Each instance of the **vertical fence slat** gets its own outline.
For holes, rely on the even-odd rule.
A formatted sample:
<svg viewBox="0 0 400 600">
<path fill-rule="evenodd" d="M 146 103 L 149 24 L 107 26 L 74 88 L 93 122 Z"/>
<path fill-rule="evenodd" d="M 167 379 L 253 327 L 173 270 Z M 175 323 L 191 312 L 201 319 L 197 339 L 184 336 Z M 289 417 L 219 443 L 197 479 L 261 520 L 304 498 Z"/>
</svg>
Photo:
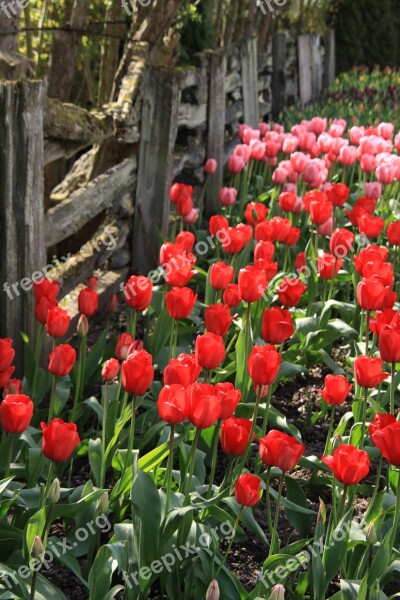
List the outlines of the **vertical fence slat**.
<svg viewBox="0 0 400 600">
<path fill-rule="evenodd" d="M 273 40 L 273 62 L 272 85 L 272 117 L 274 120 L 278 120 L 280 112 L 282 111 L 285 105 L 286 91 L 286 61 L 287 51 L 286 36 L 284 32 L 281 32 L 274 35 Z"/>
<path fill-rule="evenodd" d="M 258 78 L 258 50 L 256 38 L 252 38 L 243 42 L 240 47 L 241 65 L 242 88 L 244 111 L 244 122 L 256 128 L 259 122 Z"/>
<path fill-rule="evenodd" d="M 328 88 L 333 84 L 335 77 L 335 33 L 334 29 L 329 29 L 326 33 L 324 37 L 325 49 L 325 56 L 324 73 L 323 84 L 324 88 Z"/>
<path fill-rule="evenodd" d="M 46 265 L 44 230 L 43 187 L 44 154 L 43 147 L 43 122 L 44 88 L 43 82 L 0 82 L 0 263 L 0 282 L 1 290 L 0 313 L 0 337 L 7 336 L 13 338 L 17 354 L 18 366 L 22 366 L 22 343 L 20 331 L 26 332 L 29 336 L 33 336 L 34 320 L 34 304 L 32 288 L 32 281 Z"/>
<path fill-rule="evenodd" d="M 226 69 L 226 56 L 224 51 L 218 51 L 210 53 L 209 73 L 208 126 L 207 157 L 211 157 L 216 159 L 218 163 L 218 168 L 216 173 L 208 179 L 205 210 L 207 215 L 215 214 L 218 210 L 219 202 L 219 191 L 223 184 L 224 161 L 225 125 L 226 103 L 225 85 Z"/>
<path fill-rule="evenodd" d="M 299 83 L 300 99 L 303 106 L 310 102 L 312 99 L 313 92 L 312 87 L 312 59 L 310 41 L 310 35 L 301 35 L 298 39 L 299 76 Z"/>
<path fill-rule="evenodd" d="M 135 272 L 147 273 L 155 267 L 158 261 L 160 235 L 165 239 L 168 229 L 170 206 L 169 191 L 172 181 L 174 150 L 177 131 L 180 92 L 179 85 L 181 77 L 179 72 L 165 68 L 148 67 L 145 74 L 142 89 L 142 111 L 138 174 L 132 252 L 132 265 Z"/>
</svg>

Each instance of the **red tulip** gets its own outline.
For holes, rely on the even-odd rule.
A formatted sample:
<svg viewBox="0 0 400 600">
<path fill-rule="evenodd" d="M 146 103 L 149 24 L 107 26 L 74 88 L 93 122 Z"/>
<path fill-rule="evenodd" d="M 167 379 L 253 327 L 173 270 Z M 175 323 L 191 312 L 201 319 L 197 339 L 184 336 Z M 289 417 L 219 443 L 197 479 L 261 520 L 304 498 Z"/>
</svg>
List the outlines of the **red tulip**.
<svg viewBox="0 0 400 600">
<path fill-rule="evenodd" d="M 373 262 L 383 263 L 388 257 L 388 252 L 387 248 L 383 248 L 375 245 L 371 245 L 359 252 L 358 256 L 354 256 L 354 261 L 356 269 L 359 275 L 363 276 L 363 271 L 365 267 L 368 263 Z"/>
<path fill-rule="evenodd" d="M 378 343 L 379 350 L 382 360 L 388 363 L 396 363 L 400 362 L 400 329 L 386 329 L 380 333 Z"/>
<path fill-rule="evenodd" d="M 400 221 L 396 221 L 398 222 L 393 222 L 389 224 L 387 231 L 387 233 L 388 239 L 390 244 L 394 246 L 400 246 Z"/>
<path fill-rule="evenodd" d="M 207 333 L 197 336 L 195 346 L 195 353 L 198 364 L 203 368 L 211 370 L 216 368 L 223 362 L 226 353 L 223 338 L 215 333 Z"/>
<path fill-rule="evenodd" d="M 271 241 L 268 240 L 264 241 L 259 241 L 256 245 L 254 252 L 254 256 L 255 260 L 259 259 L 263 259 L 267 260 L 272 261 L 274 256 L 275 248 L 274 244 Z"/>
<path fill-rule="evenodd" d="M 282 358 L 274 346 L 270 345 L 264 346 L 255 345 L 252 350 L 248 359 L 248 371 L 253 382 L 258 385 L 269 385 L 274 382 L 278 374 Z"/>
<path fill-rule="evenodd" d="M 50 308 L 47 314 L 46 324 L 46 328 L 48 335 L 54 338 L 60 338 L 64 336 L 67 332 L 69 328 L 70 322 L 70 318 L 67 311 L 58 306 Z"/>
<path fill-rule="evenodd" d="M 247 266 L 239 271 L 238 283 L 240 296 L 242 300 L 250 303 L 258 301 L 263 295 L 267 286 L 267 281 L 265 273 L 253 266 Z"/>
<path fill-rule="evenodd" d="M 336 277 L 343 264 L 343 259 L 338 258 L 328 253 L 324 253 L 323 255 L 318 257 L 318 272 L 321 279 L 325 280 L 329 280 Z"/>
<path fill-rule="evenodd" d="M 341 183 L 332 183 L 330 188 L 327 189 L 325 193 L 328 199 L 332 204 L 334 206 L 338 207 L 342 206 L 347 200 L 350 194 L 350 190 L 345 184 Z"/>
<path fill-rule="evenodd" d="M 225 251 L 231 254 L 239 254 L 247 244 L 250 240 L 252 235 L 252 227 L 249 225 L 244 225 L 241 227 L 238 226 L 234 227 L 229 227 L 227 231 L 227 241 L 221 245 Z"/>
<path fill-rule="evenodd" d="M 379 358 L 373 358 L 361 355 L 355 359 L 354 366 L 354 371 L 356 383 L 361 387 L 366 388 L 376 388 L 381 382 L 389 377 L 390 373 L 382 371 L 382 360 Z"/>
<path fill-rule="evenodd" d="M 370 239 L 377 239 L 381 234 L 383 230 L 385 222 L 383 218 L 378 217 L 374 217 L 368 214 L 362 214 L 358 220 L 358 228 L 360 232 Z"/>
<path fill-rule="evenodd" d="M 51 281 L 46 278 L 44 278 L 36 282 L 33 282 L 33 289 L 36 302 L 37 304 L 43 297 L 52 302 L 56 303 L 59 290 L 59 281 Z"/>
<path fill-rule="evenodd" d="M 290 233 L 291 229 L 291 224 L 289 219 L 284 218 L 277 216 L 270 220 L 271 228 L 271 239 L 274 241 L 283 242 L 287 238 Z"/>
<path fill-rule="evenodd" d="M 244 214 L 246 220 L 250 225 L 254 226 L 258 223 L 265 221 L 268 213 L 268 209 L 264 204 L 257 202 L 251 202 L 246 205 L 245 216 Z"/>
<path fill-rule="evenodd" d="M 371 317 L 369 323 L 371 331 L 379 337 L 383 330 L 387 329 L 400 329 L 400 314 L 396 310 L 388 308 L 382 311 L 377 311 L 375 318 Z"/>
<path fill-rule="evenodd" d="M 223 420 L 227 419 L 233 415 L 241 399 L 241 391 L 235 388 L 233 384 L 229 382 L 219 383 L 215 385 L 215 389 L 220 400 L 221 404 L 221 412 L 220 419 Z"/>
<path fill-rule="evenodd" d="M 175 319 L 186 319 L 191 313 L 196 302 L 197 296 L 192 289 L 185 287 L 181 288 L 175 287 L 166 294 L 166 307 L 171 317 Z"/>
<path fill-rule="evenodd" d="M 42 449 L 44 456 L 56 462 L 64 462 L 69 458 L 76 447 L 80 442 L 76 424 L 72 423 L 67 423 L 60 419 L 54 419 L 47 425 L 42 421 L 41 426 L 43 432 Z"/>
<path fill-rule="evenodd" d="M 334 450 L 333 455 L 324 455 L 321 460 L 325 464 L 331 469 L 336 479 L 347 486 L 351 486 L 357 484 L 368 475 L 370 468 L 370 461 L 367 452 L 363 450 L 359 450 L 351 445 L 343 444 Z"/>
<path fill-rule="evenodd" d="M 117 294 L 113 294 L 109 299 L 107 304 L 107 308 L 106 309 L 108 314 L 111 315 L 115 314 L 116 311 L 118 307 L 119 301 L 118 296 Z"/>
<path fill-rule="evenodd" d="M 243 456 L 246 450 L 252 426 L 251 420 L 231 417 L 224 420 L 221 429 L 221 445 L 224 452 L 233 456 Z M 253 440 L 255 436 L 253 433 Z"/>
<path fill-rule="evenodd" d="M 298 253 L 295 259 L 294 266 L 296 272 L 300 273 L 305 269 L 306 265 L 306 259 L 305 252 L 302 252 Z"/>
<path fill-rule="evenodd" d="M 312 223 L 319 225 L 325 224 L 332 215 L 332 202 L 327 201 L 312 200 L 310 204 L 310 216 Z"/>
<path fill-rule="evenodd" d="M 195 355 L 181 354 L 176 358 L 171 359 L 167 366 L 165 367 L 163 375 L 164 379 L 164 385 L 169 385 L 178 384 L 186 388 L 196 381 L 201 371 L 201 368 L 196 361 Z"/>
<path fill-rule="evenodd" d="M 277 232 L 277 227 L 273 225 L 272 221 L 264 221 L 264 222 L 257 224 L 255 231 L 255 238 L 257 242 L 264 241 L 270 241 L 275 240 L 274 236 Z M 290 226 L 290 221 L 289 226 L 285 229 L 284 234 L 286 235 L 288 230 Z M 284 220 L 284 224 L 287 220 Z"/>
<path fill-rule="evenodd" d="M 214 215 L 210 217 L 209 225 L 209 229 L 211 234 L 218 239 L 220 232 L 228 230 L 229 226 L 228 220 L 224 216 L 220 215 Z"/>
<path fill-rule="evenodd" d="M 300 234 L 301 232 L 300 228 L 294 227 L 290 227 L 289 231 L 285 238 L 281 242 L 291 247 L 296 245 L 298 242 L 300 238 Z"/>
<path fill-rule="evenodd" d="M 96 290 L 89 287 L 86 287 L 80 291 L 78 299 L 79 312 L 87 317 L 92 316 L 97 311 L 98 307 L 99 299 L 98 294 Z"/>
<path fill-rule="evenodd" d="M 15 356 L 15 351 L 12 346 L 13 341 L 9 338 L 0 339 L 0 371 L 5 371 L 11 364 Z"/>
<path fill-rule="evenodd" d="M 146 393 L 153 381 L 154 377 L 154 368 L 152 364 L 152 358 L 150 354 L 144 350 L 140 350 L 132 353 L 128 357 L 122 364 L 122 383 L 125 390 L 130 394 L 142 396 Z"/>
<path fill-rule="evenodd" d="M 181 231 L 176 237 L 175 243 L 178 247 L 186 252 L 190 253 L 191 252 L 194 245 L 196 239 L 195 236 L 192 232 L 186 231 Z"/>
<path fill-rule="evenodd" d="M 261 335 L 265 342 L 272 344 L 281 344 L 290 338 L 294 332 L 294 328 L 292 316 L 290 312 L 284 309 L 277 307 L 272 307 L 272 308 L 264 310 L 261 329 Z"/>
<path fill-rule="evenodd" d="M 31 421 L 33 413 L 33 403 L 28 396 L 20 394 L 8 394 L 0 405 L 0 416 L 3 430 L 10 433 L 21 433 L 27 430 Z"/>
<path fill-rule="evenodd" d="M 393 414 L 377 413 L 374 416 L 373 422 L 368 426 L 368 431 L 372 440 L 372 436 L 376 431 L 385 429 L 388 426 L 396 422 L 396 418 Z"/>
<path fill-rule="evenodd" d="M 334 256 L 340 258 L 344 258 L 349 253 L 353 246 L 354 242 L 354 234 L 350 231 L 346 229 L 342 228 L 337 228 L 332 234 L 329 245 L 330 251 Z"/>
<path fill-rule="evenodd" d="M 74 348 L 68 344 L 62 344 L 55 347 L 55 348 L 51 353 L 49 357 L 49 362 L 48 369 L 52 374 L 56 376 L 63 377 L 69 374 L 74 366 L 76 358 L 76 352 Z"/>
<path fill-rule="evenodd" d="M 159 395 L 157 403 L 160 418 L 171 425 L 174 425 L 183 422 L 187 416 L 188 410 L 188 399 L 185 387 L 175 384 L 164 386 Z"/>
<path fill-rule="evenodd" d="M 102 378 L 107 381 L 112 381 L 117 377 L 119 373 L 120 367 L 118 360 L 114 358 L 110 358 L 112 359 L 107 360 L 103 366 L 102 371 Z"/>
<path fill-rule="evenodd" d="M 150 306 L 152 300 L 153 286 L 151 280 L 143 276 L 131 276 L 125 286 L 125 290 L 124 294 L 127 305 L 137 312 L 142 312 Z"/>
<path fill-rule="evenodd" d="M 212 385 L 201 383 L 195 383 L 187 388 L 188 400 L 188 412 L 187 417 L 192 424 L 201 429 L 207 429 L 212 425 L 220 418 L 221 410 L 221 401 L 217 394 L 215 389 Z"/>
<path fill-rule="evenodd" d="M 8 367 L 10 368 L 3 370 L 5 371 L 0 371 L 0 388 L 5 388 L 9 383 L 11 377 L 15 370 L 15 367 Z"/>
<path fill-rule="evenodd" d="M 260 491 L 261 479 L 255 475 L 249 474 L 242 474 L 238 479 L 234 487 L 235 497 L 236 500 L 239 505 L 244 506 L 252 507 L 256 505 L 260 499 Z"/>
<path fill-rule="evenodd" d="M 236 284 L 228 284 L 224 292 L 223 297 L 223 302 L 233 308 L 237 306 L 241 303 L 241 299 L 239 290 L 239 286 Z"/>
<path fill-rule="evenodd" d="M 349 386 L 347 379 L 342 375 L 337 375 L 335 376 L 330 374 L 325 377 L 325 386 L 324 390 L 317 390 L 322 396 L 327 404 L 332 405 L 340 405 L 344 403 L 347 397 L 353 386 L 350 384 Z"/>
<path fill-rule="evenodd" d="M 133 337 L 128 333 L 121 333 L 118 337 L 116 348 L 116 354 L 117 358 L 121 361 L 126 360 L 129 354 L 129 350 L 132 345 L 134 341 Z"/>
<path fill-rule="evenodd" d="M 279 195 L 279 205 L 280 209 L 284 212 L 292 212 L 295 207 L 296 207 L 298 200 L 298 199 L 296 194 L 292 192 L 285 192 Z"/>
<path fill-rule="evenodd" d="M 46 297 L 42 297 L 36 302 L 35 309 L 35 317 L 37 321 L 44 325 L 46 324 L 47 320 L 47 316 L 50 309 L 58 306 L 57 300 L 50 300 Z"/>
<path fill-rule="evenodd" d="M 211 286 L 217 290 L 224 290 L 232 280 L 234 277 L 234 269 L 223 262 L 217 262 L 211 265 L 209 273 Z"/>
<path fill-rule="evenodd" d="M 292 470 L 296 465 L 303 454 L 304 454 L 305 446 L 299 442 L 292 436 L 277 430 L 271 430 L 265 437 L 260 439 L 260 443 L 259 451 L 262 462 L 269 467 L 277 467 L 286 472 Z"/>
<path fill-rule="evenodd" d="M 380 278 L 374 277 L 369 278 L 364 278 L 358 283 L 357 290 L 357 300 L 361 308 L 367 311 L 378 310 L 382 308 L 388 289 L 384 284 Z"/>
<path fill-rule="evenodd" d="M 184 216 L 189 214 L 193 208 L 193 187 L 182 183 L 176 183 L 171 186 L 170 192 L 170 198 L 172 203 L 176 205 L 177 211 L 180 215 Z"/>
<path fill-rule="evenodd" d="M 376 447 L 379 449 L 383 456 L 387 459 L 389 463 L 397 467 L 400 467 L 400 422 L 396 421 L 388 425 L 383 428 L 372 431 L 371 438 Z"/>
<path fill-rule="evenodd" d="M 222 304 L 214 304 L 216 305 L 211 305 L 205 309 L 205 326 L 207 331 L 223 337 L 228 332 L 232 319 L 229 306 Z"/>
<path fill-rule="evenodd" d="M 284 278 L 277 289 L 277 293 L 279 300 L 283 306 L 288 307 L 294 307 L 298 305 L 306 289 L 306 285 L 298 278 Z"/>
<path fill-rule="evenodd" d="M 170 261 L 163 265 L 165 273 L 165 278 L 168 284 L 172 287 L 176 287 L 180 288 L 185 287 L 191 278 L 197 272 L 193 270 L 193 265 L 195 262 L 195 256 L 188 254 L 190 255 L 179 255 L 171 259 Z"/>
</svg>

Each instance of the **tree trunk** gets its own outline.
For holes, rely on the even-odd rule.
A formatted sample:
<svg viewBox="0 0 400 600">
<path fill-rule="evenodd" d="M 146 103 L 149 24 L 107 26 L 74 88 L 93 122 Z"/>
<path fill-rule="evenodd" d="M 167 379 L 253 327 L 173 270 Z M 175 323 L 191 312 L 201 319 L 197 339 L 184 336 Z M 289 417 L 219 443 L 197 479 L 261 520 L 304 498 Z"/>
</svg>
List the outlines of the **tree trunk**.
<svg viewBox="0 0 400 600">
<path fill-rule="evenodd" d="M 72 85 L 76 69 L 76 60 L 81 41 L 82 33 L 73 31 L 75 29 L 81 29 L 85 27 L 88 19 L 88 11 L 91 0 L 74 0 L 70 15 L 70 18 L 66 18 L 63 25 L 71 28 L 71 31 L 57 31 L 54 35 L 51 50 L 51 55 L 48 76 L 48 97 L 57 98 L 63 101 L 68 101 L 70 97 Z"/>
</svg>

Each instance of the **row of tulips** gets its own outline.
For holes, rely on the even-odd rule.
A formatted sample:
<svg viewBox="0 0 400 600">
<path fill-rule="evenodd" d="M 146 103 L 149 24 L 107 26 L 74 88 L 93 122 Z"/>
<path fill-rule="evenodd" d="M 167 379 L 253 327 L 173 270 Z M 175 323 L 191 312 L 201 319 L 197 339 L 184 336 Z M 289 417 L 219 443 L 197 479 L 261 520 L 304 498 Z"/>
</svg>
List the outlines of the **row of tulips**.
<svg viewBox="0 0 400 600">
<path fill-rule="evenodd" d="M 311 598 L 385 598 L 384 586 L 397 577 L 400 506 L 400 431 L 396 396 L 400 355 L 400 314 L 397 310 L 396 276 L 400 228 L 392 198 L 398 187 L 398 139 L 391 124 L 348 130 L 343 119 L 329 123 L 317 117 L 285 133 L 281 126 L 240 127 L 241 141 L 228 161 L 232 184 L 220 192 L 221 211 L 202 228 L 204 188 L 197 209 L 194 188 L 177 182 L 169 192 L 176 209 L 170 239 L 162 243 L 159 259 L 165 283 L 156 286 L 151 275 L 132 275 L 124 286 L 122 302 L 127 314 L 126 330 L 115 338 L 110 323 L 122 300 L 115 294 L 107 304 L 108 323 L 98 340 L 88 350 L 88 333 L 100 305 L 94 277 L 78 294 L 80 317 L 75 341 L 64 343 L 70 327 L 69 312 L 58 303 L 59 283 L 46 278 L 34 284 L 37 331 L 32 347 L 26 337 L 26 373 L 22 379 L 13 379 L 15 353 L 10 339 L 0 340 L 0 381 L 4 399 L 0 405 L 3 530 L 10 540 L 0 558 L 4 573 L 14 573 L 18 565 L 28 564 L 32 552 L 41 558 L 42 573 L 31 570 L 27 583 L 16 576 L 10 580 L 15 597 L 65 597 L 47 580 L 43 557 L 55 521 L 62 518 L 71 540 L 82 525 L 102 512 L 114 521 L 114 530 L 104 545 L 97 533 L 59 557 L 88 590 L 90 600 L 122 594 L 129 600 L 149 597 L 157 590 L 161 597 L 212 600 L 268 597 Z M 319 393 L 320 410 L 313 410 L 311 397 L 305 407 L 306 419 L 292 424 L 278 408 L 278 391 L 317 362 L 330 370 Z M 245 536 L 242 527 L 252 530 L 266 548 L 261 577 L 247 590 L 228 566 L 232 545 Z M 153 566 L 182 543 L 196 548 L 196 557 L 154 572 Z M 308 451 L 301 432 L 326 422 L 326 433 L 318 456 Z M 325 548 L 305 568 L 298 556 L 311 541 L 325 540 Z M 329 517 L 322 499 L 317 515 L 306 494 L 330 488 Z M 217 524 L 229 522 L 235 532 L 227 546 L 210 534 Z M 282 511 L 299 536 L 295 543 L 281 534 Z M 267 528 L 263 531 L 252 509 L 263 497 Z M 353 520 L 354 504 L 358 497 L 367 497 L 367 508 Z M 216 171 L 214 159 L 205 164 L 206 182 Z M 343 367 L 332 359 L 332 347 L 340 348 Z M 42 368 L 41 358 L 50 344 L 48 363 Z M 375 478 L 369 478 L 371 463 L 377 464 Z M 206 547 L 198 541 L 203 534 L 209 535 Z M 310 477 L 304 482 L 298 474 L 300 468 Z M 339 582 L 340 592 L 331 590 L 333 581 Z M 296 569 L 284 567 L 296 558 Z M 375 167 L 366 169 L 367 155 Z"/>
</svg>

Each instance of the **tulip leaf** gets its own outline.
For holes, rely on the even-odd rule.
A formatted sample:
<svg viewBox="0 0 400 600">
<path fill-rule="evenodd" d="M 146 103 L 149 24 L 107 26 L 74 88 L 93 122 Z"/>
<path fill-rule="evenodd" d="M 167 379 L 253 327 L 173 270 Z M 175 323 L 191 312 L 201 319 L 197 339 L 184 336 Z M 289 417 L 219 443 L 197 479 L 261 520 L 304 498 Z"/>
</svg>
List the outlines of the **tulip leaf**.
<svg viewBox="0 0 400 600">
<path fill-rule="evenodd" d="M 107 459 L 102 454 L 102 441 L 100 437 L 95 439 L 90 439 L 88 446 L 88 454 L 91 471 L 93 475 L 95 482 L 98 487 L 101 485 L 101 471 L 102 461 Z"/>
<path fill-rule="evenodd" d="M 300 515 L 298 511 L 285 507 L 286 516 L 290 524 L 297 529 L 297 530 L 302 537 L 308 537 L 311 532 L 311 520 L 309 515 Z M 297 482 L 291 477 L 287 476 L 285 477 L 286 491 L 286 499 L 303 508 L 308 508 L 307 499 L 303 490 Z"/>
</svg>

